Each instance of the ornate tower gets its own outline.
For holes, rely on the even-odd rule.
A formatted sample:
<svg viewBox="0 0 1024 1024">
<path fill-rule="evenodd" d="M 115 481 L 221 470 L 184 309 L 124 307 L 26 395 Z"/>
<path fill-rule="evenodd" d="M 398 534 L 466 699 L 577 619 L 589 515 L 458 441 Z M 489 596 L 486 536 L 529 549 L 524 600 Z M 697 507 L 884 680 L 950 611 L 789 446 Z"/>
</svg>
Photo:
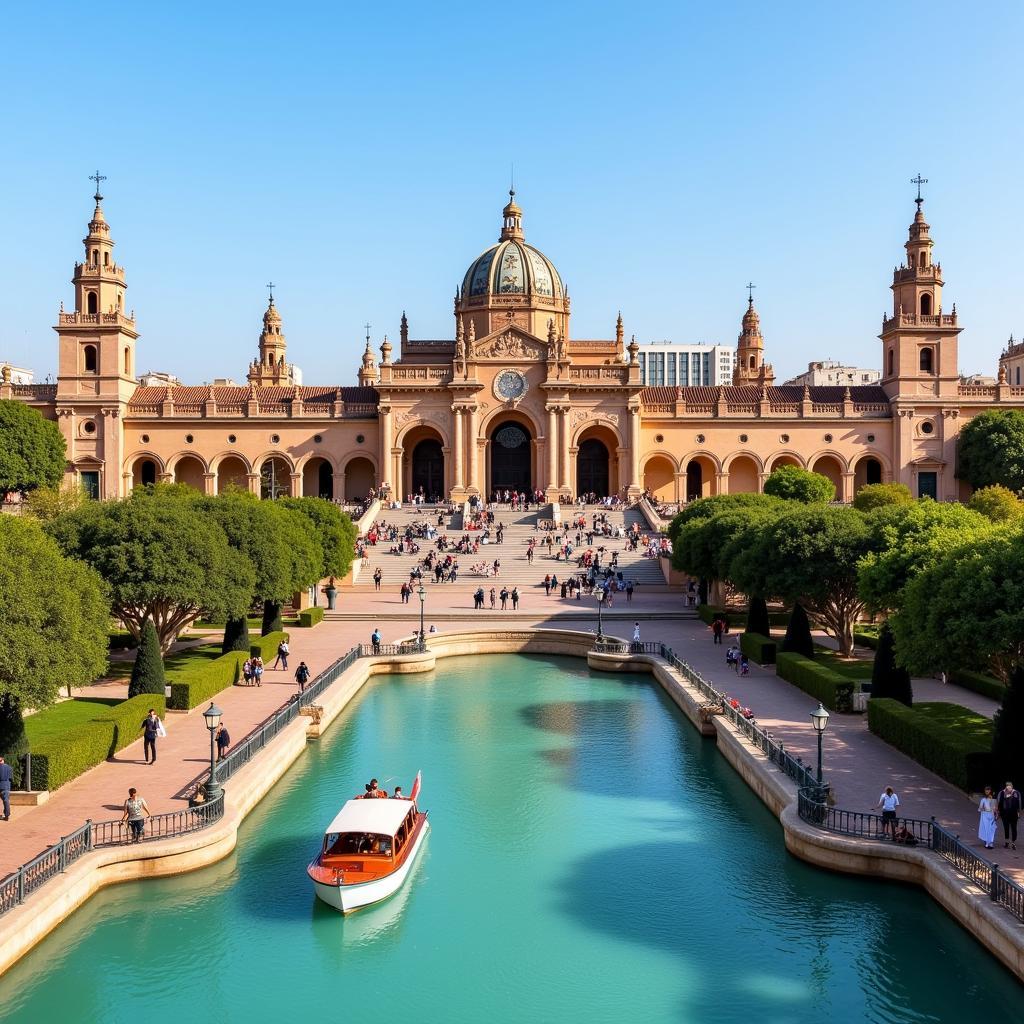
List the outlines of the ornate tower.
<svg viewBox="0 0 1024 1024">
<path fill-rule="evenodd" d="M 764 341 L 760 329 L 759 315 L 754 307 L 751 293 L 748 299 L 748 307 L 742 319 L 742 328 L 738 340 L 735 366 L 733 372 L 733 384 L 737 386 L 742 385 L 768 385 L 774 381 L 774 374 L 771 364 L 764 364 Z"/>
<path fill-rule="evenodd" d="M 365 350 L 362 357 L 361 366 L 358 375 L 359 384 L 363 387 L 369 387 L 374 385 L 377 380 L 377 371 L 374 356 L 371 348 L 369 335 L 367 335 Z"/>
<path fill-rule="evenodd" d="M 84 260 L 73 265 L 74 312 L 65 311 L 62 303 L 55 328 L 59 339 L 58 381 L 56 402 L 58 421 L 68 443 L 69 475 L 77 477 L 94 496 L 113 497 L 119 493 L 124 410 L 136 387 L 135 344 L 138 336 L 133 315 L 125 314 L 124 297 L 126 288 L 124 268 L 113 262 L 114 246 L 101 204 L 100 184 L 105 178 L 97 172 L 94 210 L 84 240 Z"/>
<path fill-rule="evenodd" d="M 906 260 L 892 272 L 893 312 L 891 317 L 884 317 L 880 336 L 883 346 L 882 384 L 888 395 L 956 396 L 959 383 L 957 341 L 961 329 L 958 325 L 955 304 L 949 314 L 942 313 L 942 264 L 933 262 L 932 253 L 934 243 L 923 214 L 920 187 L 926 180 L 918 176 L 913 182 L 918 185 L 917 208 L 905 245 Z"/>
<path fill-rule="evenodd" d="M 292 386 L 295 382 L 294 367 L 286 362 L 286 339 L 282 329 L 282 321 L 274 303 L 271 286 L 271 291 L 268 307 L 263 316 L 263 329 L 259 341 L 259 359 L 251 363 L 247 377 L 249 382 L 264 385 Z"/>
</svg>

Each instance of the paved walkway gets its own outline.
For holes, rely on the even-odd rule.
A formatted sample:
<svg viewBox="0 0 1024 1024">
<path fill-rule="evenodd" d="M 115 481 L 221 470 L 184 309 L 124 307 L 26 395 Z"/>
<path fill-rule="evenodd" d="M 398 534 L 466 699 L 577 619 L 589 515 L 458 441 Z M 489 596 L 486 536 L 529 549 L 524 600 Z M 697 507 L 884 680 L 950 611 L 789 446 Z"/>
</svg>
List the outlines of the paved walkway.
<svg viewBox="0 0 1024 1024">
<path fill-rule="evenodd" d="M 189 784 L 203 773 L 209 757 L 209 736 L 198 708 L 190 714 L 167 716 L 168 737 L 158 742 L 158 760 L 152 767 L 144 763 L 141 739 L 56 792 L 46 804 L 35 808 L 15 807 L 11 822 L 0 822 L 0 878 L 88 819 L 105 820 L 118 817 L 129 786 L 136 786 L 154 813 L 184 807 Z M 974 801 L 867 732 L 866 716 L 832 716 L 825 738 L 825 771 L 835 789 L 839 806 L 851 810 L 871 810 L 885 784 L 895 785 L 909 817 L 936 817 L 977 847 Z M 713 646 L 710 632 L 698 620 L 648 619 L 648 614 L 682 608 L 680 594 L 639 594 L 628 608 L 629 618 L 607 621 L 605 632 L 627 639 L 631 636 L 633 615 L 641 622 L 643 640 L 662 640 L 699 671 L 753 709 L 758 721 L 808 761 L 817 755 L 809 717 L 815 701 L 768 670 L 753 665 L 748 678 L 735 677 L 724 663 L 724 648 Z M 326 621 L 313 630 L 292 629 L 291 670 L 266 671 L 262 688 L 233 687 L 216 696 L 227 727 L 236 742 L 284 703 L 296 690 L 291 672 L 303 658 L 314 676 L 357 642 L 365 642 L 378 620 L 386 643 L 408 636 L 418 625 L 419 607 L 402 604 L 396 595 L 348 591 L 341 596 L 338 610 L 360 610 L 363 619 Z M 594 631 L 597 623 L 594 603 L 531 596 L 515 612 L 499 616 L 512 628 L 539 626 Z M 471 629 L 482 621 L 461 603 L 465 595 L 452 593 L 454 608 L 435 590 L 428 601 L 426 623 L 438 615 L 443 633 Z M 999 849 L 996 861 L 1024 882 L 1024 850 L 1013 853 Z M 980 698 L 959 688 L 935 683 L 940 697 L 970 706 Z M 496 625 L 488 613 L 488 628 Z"/>
</svg>

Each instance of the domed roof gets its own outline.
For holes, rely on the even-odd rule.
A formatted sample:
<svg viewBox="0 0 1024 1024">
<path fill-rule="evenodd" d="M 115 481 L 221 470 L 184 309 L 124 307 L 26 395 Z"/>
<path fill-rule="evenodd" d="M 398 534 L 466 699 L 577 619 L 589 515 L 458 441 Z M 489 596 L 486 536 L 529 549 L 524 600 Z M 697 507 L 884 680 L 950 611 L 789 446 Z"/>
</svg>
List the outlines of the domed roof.
<svg viewBox="0 0 1024 1024">
<path fill-rule="evenodd" d="M 564 296 L 564 289 L 557 271 L 551 261 L 538 250 L 525 242 L 521 226 L 521 209 L 515 202 L 514 191 L 510 191 L 510 201 L 503 210 L 503 227 L 500 241 L 485 251 L 470 265 L 463 282 L 462 295 L 463 299 L 489 295 L 521 294 L 561 300 Z"/>
</svg>

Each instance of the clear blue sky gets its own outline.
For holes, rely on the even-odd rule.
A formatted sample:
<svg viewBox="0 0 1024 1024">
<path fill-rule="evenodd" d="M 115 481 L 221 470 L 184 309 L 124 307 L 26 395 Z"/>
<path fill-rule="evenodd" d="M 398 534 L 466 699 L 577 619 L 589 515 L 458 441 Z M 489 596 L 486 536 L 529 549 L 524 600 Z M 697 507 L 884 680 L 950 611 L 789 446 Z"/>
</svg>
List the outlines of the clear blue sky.
<svg viewBox="0 0 1024 1024">
<path fill-rule="evenodd" d="M 469 262 L 496 239 L 512 161 L 528 239 L 556 262 L 573 298 L 573 337 L 611 337 L 618 309 L 638 340 L 734 342 L 751 278 L 771 360 L 781 378 L 827 356 L 878 366 L 877 332 L 914 207 L 910 178 L 920 170 L 928 179 L 925 207 L 947 282 L 944 303 L 962 313 L 961 370 L 992 373 L 1007 335 L 1023 333 L 1021 41 L 1024 15 L 1019 5 L 645 4 L 137 4 L 10 4 L 4 15 L 2 143 L 7 213 L 0 266 L 8 293 L 0 334 L 0 358 L 36 369 L 39 380 L 57 364 L 53 324 L 89 219 L 92 169 L 106 173 L 104 203 L 141 331 L 138 367 L 168 370 L 195 384 L 221 375 L 241 379 L 257 345 L 268 280 L 274 280 L 292 358 L 310 383 L 354 383 L 367 319 L 376 345 L 407 309 L 413 337 L 453 337 L 451 299 Z"/>
</svg>

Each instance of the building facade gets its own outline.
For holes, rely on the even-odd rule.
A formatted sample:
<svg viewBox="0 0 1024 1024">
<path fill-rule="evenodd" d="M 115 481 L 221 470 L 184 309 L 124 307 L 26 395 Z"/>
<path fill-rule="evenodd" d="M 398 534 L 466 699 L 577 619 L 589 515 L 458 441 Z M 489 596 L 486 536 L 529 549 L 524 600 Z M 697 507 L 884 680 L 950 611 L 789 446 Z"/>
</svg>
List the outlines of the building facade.
<svg viewBox="0 0 1024 1024">
<path fill-rule="evenodd" d="M 679 344 L 661 342 L 642 345 L 638 354 L 641 381 L 644 386 L 711 386 L 728 385 L 732 383 L 735 350 L 725 345 Z"/>
<path fill-rule="evenodd" d="M 808 370 L 785 382 L 787 386 L 837 386 L 844 387 L 877 384 L 881 377 L 881 371 L 851 366 L 830 360 L 809 362 Z"/>
<path fill-rule="evenodd" d="M 212 494 L 237 485 L 269 497 L 288 494 L 359 500 L 384 484 L 397 499 L 420 493 L 460 499 L 501 489 L 540 490 L 549 496 L 651 492 L 663 501 L 682 501 L 719 493 L 759 491 L 773 468 L 792 463 L 828 475 L 845 502 L 865 483 L 894 480 L 946 501 L 965 496 L 955 474 L 956 439 L 962 424 L 985 408 L 1024 407 L 1024 386 L 1011 382 L 1005 365 L 995 386 L 963 384 L 956 350 L 961 329 L 955 307 L 944 311 L 943 280 L 920 200 L 892 283 L 893 303 L 879 334 L 882 374 L 878 384 L 776 386 L 752 297 L 742 317 L 731 386 L 681 382 L 645 385 L 636 339 L 627 342 L 621 315 L 608 339 L 573 338 L 570 302 L 554 263 L 525 241 L 521 211 L 513 193 L 503 211 L 500 238 L 472 262 L 453 300 L 453 338 L 415 339 L 403 312 L 397 353 L 386 337 L 376 357 L 368 338 L 355 386 L 303 386 L 288 358 L 283 319 L 271 298 L 245 385 L 139 382 L 136 361 L 139 330 L 125 303 L 126 272 L 114 259 L 114 245 L 98 192 L 81 259 L 73 268 L 73 308 L 57 314 L 59 367 L 56 385 L 16 383 L 10 370 L 0 372 L 0 397 L 23 400 L 57 421 L 68 443 L 68 477 L 83 482 L 96 496 L 115 497 L 155 481 L 178 481 Z"/>
</svg>

